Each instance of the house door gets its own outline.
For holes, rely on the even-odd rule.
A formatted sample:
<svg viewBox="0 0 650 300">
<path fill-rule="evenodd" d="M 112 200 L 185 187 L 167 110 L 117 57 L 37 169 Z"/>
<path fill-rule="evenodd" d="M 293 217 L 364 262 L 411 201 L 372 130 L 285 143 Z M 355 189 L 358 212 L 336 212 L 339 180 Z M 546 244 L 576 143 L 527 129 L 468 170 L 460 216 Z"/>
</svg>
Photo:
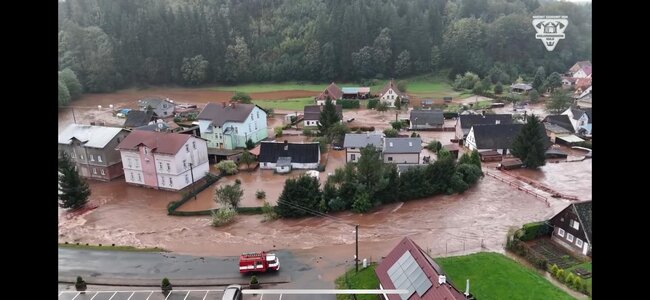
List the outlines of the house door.
<svg viewBox="0 0 650 300">
<path fill-rule="evenodd" d="M 586 242 L 584 242 L 583 245 L 582 254 L 586 256 L 588 252 L 589 246 L 590 245 Z"/>
</svg>

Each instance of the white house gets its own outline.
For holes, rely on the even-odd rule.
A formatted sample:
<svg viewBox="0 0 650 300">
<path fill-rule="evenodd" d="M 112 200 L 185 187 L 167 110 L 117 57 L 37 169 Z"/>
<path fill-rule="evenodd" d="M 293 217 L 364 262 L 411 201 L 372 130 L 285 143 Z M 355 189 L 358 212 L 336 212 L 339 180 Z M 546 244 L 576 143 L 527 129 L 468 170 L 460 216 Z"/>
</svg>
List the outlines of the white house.
<svg viewBox="0 0 650 300">
<path fill-rule="evenodd" d="M 382 89 L 379 94 L 380 102 L 385 103 L 390 107 L 394 107 L 396 99 L 408 99 L 408 96 L 404 93 L 400 91 L 392 78 Z"/>
<path fill-rule="evenodd" d="M 154 97 L 151 97 L 139 100 L 138 101 L 138 105 L 141 111 L 145 111 L 152 110 L 154 113 L 154 115 L 160 118 L 173 117 L 173 113 L 174 111 L 175 105 L 172 100 L 168 98 Z"/>
<path fill-rule="evenodd" d="M 346 152 L 346 163 L 351 162 L 356 162 L 360 159 L 361 155 L 360 150 L 372 144 L 377 150 L 381 151 L 383 147 L 383 143 L 382 141 L 383 135 L 379 133 L 362 133 L 360 134 L 347 134 L 345 135 L 343 147 L 345 148 Z"/>
<path fill-rule="evenodd" d="M 579 78 L 586 78 L 591 77 L 592 73 L 592 65 L 590 61 L 579 61 L 570 68 L 568 73 L 572 76 L 570 77 Z"/>
<path fill-rule="evenodd" d="M 474 125 L 470 130 L 465 141 L 465 145 L 471 150 L 485 151 L 488 150 L 495 150 L 503 155 L 510 153 L 512 143 L 523 127 L 523 124 L 493 124 L 489 125 Z"/>
<path fill-rule="evenodd" d="M 325 106 L 323 105 L 305 105 L 304 108 L 304 127 L 315 127 L 319 125 L 320 115 Z M 342 105 L 335 105 L 336 111 L 341 121 L 343 117 L 342 114 Z"/>
<path fill-rule="evenodd" d="M 265 111 L 256 105 L 252 104 L 228 103 L 224 102 L 220 104 L 212 103 L 208 103 L 197 117 L 202 138 L 206 139 L 208 148 L 233 150 L 234 149 L 246 147 L 246 141 L 250 139 L 253 143 L 257 143 L 262 140 L 268 137 L 267 126 L 267 115 Z"/>
<path fill-rule="evenodd" d="M 573 126 L 574 132 L 579 132 L 581 127 L 592 123 L 591 117 L 592 113 L 592 109 L 590 108 L 579 109 L 574 107 L 571 107 L 561 114 L 568 116 L 572 126 Z M 592 134 L 589 131 L 588 134 Z"/>
<path fill-rule="evenodd" d="M 341 88 L 337 86 L 333 81 L 326 89 L 317 96 L 315 97 L 315 101 L 317 105 L 324 105 L 326 101 L 327 97 L 331 99 L 333 104 L 337 104 L 336 103 L 337 100 L 342 99 L 342 95 L 343 95 Z"/>
<path fill-rule="evenodd" d="M 117 147 L 121 154 L 125 178 L 127 183 L 159 189 L 172 190 L 180 190 L 204 177 L 209 171 L 206 140 L 189 134 L 169 133 L 151 131 L 133 130 Z"/>
<path fill-rule="evenodd" d="M 385 163 L 408 164 L 419 164 L 420 160 L 420 153 L 422 149 L 422 139 L 418 137 L 416 138 L 385 138 L 383 148 L 383 160 Z"/>
<path fill-rule="evenodd" d="M 317 169 L 320 162 L 320 147 L 318 142 L 312 143 L 288 143 L 286 140 L 284 143 L 263 141 L 260 145 L 260 152 L 258 159 L 261 169 L 274 169 L 279 173 L 286 173 L 294 169 Z"/>
</svg>

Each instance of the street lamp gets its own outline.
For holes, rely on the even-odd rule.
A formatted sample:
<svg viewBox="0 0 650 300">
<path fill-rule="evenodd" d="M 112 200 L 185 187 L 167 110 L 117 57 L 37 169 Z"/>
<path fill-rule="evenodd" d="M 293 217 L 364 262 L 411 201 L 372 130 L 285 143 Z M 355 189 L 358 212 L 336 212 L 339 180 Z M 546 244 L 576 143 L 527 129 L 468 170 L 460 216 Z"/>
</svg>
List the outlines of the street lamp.
<svg viewBox="0 0 650 300">
<path fill-rule="evenodd" d="M 355 234 L 355 249 L 356 247 L 355 254 L 355 267 L 357 273 L 358 271 L 358 263 L 359 259 L 358 252 L 358 231 L 359 225 L 357 224 L 356 223 L 354 232 Z"/>
<path fill-rule="evenodd" d="M 194 185 L 193 168 L 193 163 L 190 162 L 189 164 L 191 173 L 192 183 L 192 192 L 194 195 L 194 199 L 196 200 L 197 198 L 196 193 L 194 191 Z"/>
</svg>

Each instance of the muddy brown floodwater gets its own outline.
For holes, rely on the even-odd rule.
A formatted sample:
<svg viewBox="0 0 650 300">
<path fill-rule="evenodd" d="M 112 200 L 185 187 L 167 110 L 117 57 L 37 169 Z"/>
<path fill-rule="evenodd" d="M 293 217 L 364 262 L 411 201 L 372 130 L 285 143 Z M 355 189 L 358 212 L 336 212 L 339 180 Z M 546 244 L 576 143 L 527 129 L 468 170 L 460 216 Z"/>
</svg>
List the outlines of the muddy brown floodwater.
<svg viewBox="0 0 650 300">
<path fill-rule="evenodd" d="M 354 224 L 359 224 L 359 256 L 375 261 L 389 252 L 402 237 L 409 236 L 434 257 L 485 251 L 502 252 L 507 230 L 529 222 L 547 219 L 572 202 L 564 199 L 548 198 L 549 204 L 487 175 L 474 187 L 460 195 L 443 195 L 408 202 L 385 205 L 370 213 L 358 214 L 347 212 L 333 214 L 331 218 L 319 217 L 264 222 L 261 215 L 239 215 L 234 223 L 220 228 L 211 227 L 209 216 L 176 217 L 165 214 L 168 202 L 180 199 L 181 193 L 155 190 L 127 185 L 122 178 L 109 182 L 89 182 L 92 190 L 91 201 L 99 207 L 76 217 L 59 209 L 59 241 L 128 245 L 139 247 L 159 247 L 183 254 L 206 256 L 238 255 L 242 252 L 276 249 L 290 249 L 313 265 L 324 268 L 324 278 L 332 279 L 347 266 L 352 265 L 355 243 Z M 217 207 L 212 198 L 214 188 L 240 179 L 245 190 L 241 206 L 257 206 L 263 203 L 254 196 L 256 190 L 263 189 L 269 202 L 275 203 L 287 178 L 298 176 L 305 171 L 295 171 L 288 175 L 277 175 L 267 170 L 256 170 L 224 178 L 180 208 L 187 211 Z M 576 195 L 582 200 L 591 199 L 591 159 L 579 162 L 550 163 L 536 171 L 522 170 L 512 171 L 517 175 L 528 177 L 569 195 Z M 388 122 L 395 119 L 395 113 L 362 109 L 344 111 L 344 120 L 355 118 L 350 126 L 375 126 L 377 132 L 389 127 Z M 119 102 L 133 105 L 140 96 L 150 95 L 152 91 L 89 95 L 74 103 L 80 106 L 106 105 Z M 176 98 L 178 102 L 202 102 L 226 100 L 231 93 L 207 91 L 201 95 L 181 89 L 160 89 L 152 93 L 156 95 L 164 94 Z M 325 182 L 327 175 L 345 164 L 345 151 L 330 150 L 321 159 L 327 159 L 327 171 L 319 173 L 321 185 Z M 418 131 L 425 144 L 434 139 L 446 144 L 455 136 L 453 132 Z M 287 135 L 277 139 L 298 142 L 309 140 L 296 131 L 287 130 Z M 71 111 L 60 111 L 59 116 L 59 129 L 72 122 Z M 88 117 L 85 121 L 111 113 L 88 107 L 96 112 L 77 115 L 76 119 Z M 276 97 L 303 97 L 313 95 L 313 92 L 295 91 L 295 95 L 283 92 Z M 269 125 L 269 130 L 281 123 L 277 116 Z M 455 122 L 447 119 L 445 127 L 453 126 Z M 493 165 L 485 165 L 484 170 L 494 171 Z M 405 110 L 397 118 L 409 117 Z M 422 155 L 432 155 L 425 150 Z M 263 95 L 270 99 L 274 95 Z"/>
</svg>

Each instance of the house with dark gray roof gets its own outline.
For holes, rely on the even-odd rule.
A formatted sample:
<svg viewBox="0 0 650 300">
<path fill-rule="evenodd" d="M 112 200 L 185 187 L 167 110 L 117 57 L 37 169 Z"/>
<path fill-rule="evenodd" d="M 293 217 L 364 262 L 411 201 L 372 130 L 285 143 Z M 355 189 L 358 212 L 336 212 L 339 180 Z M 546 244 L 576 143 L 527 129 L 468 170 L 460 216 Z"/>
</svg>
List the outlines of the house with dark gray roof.
<svg viewBox="0 0 650 300">
<path fill-rule="evenodd" d="M 412 110 L 410 113 L 410 124 L 409 129 L 414 130 L 440 129 L 442 129 L 444 124 L 444 116 L 442 111 L 438 110 Z"/>
<path fill-rule="evenodd" d="M 142 111 L 132 110 L 127 113 L 126 119 L 123 126 L 126 129 L 130 129 L 148 125 L 152 121 L 154 120 L 154 110 Z"/>
<path fill-rule="evenodd" d="M 471 150 L 485 151 L 488 150 L 494 150 L 504 155 L 510 153 L 512 143 L 523 127 L 523 124 L 495 124 L 491 125 L 476 125 L 472 127 L 465 141 L 465 145 Z"/>
<path fill-rule="evenodd" d="M 128 131 L 123 128 L 99 126 L 76 124 L 71 124 L 59 134 L 58 141 L 58 145 L 59 151 L 63 151 L 67 153 L 75 164 L 80 175 L 87 178 L 103 181 L 108 181 L 121 176 L 124 174 L 120 152 L 116 150 L 117 145 L 129 135 Z"/>
<path fill-rule="evenodd" d="M 529 92 L 529 91 L 533 89 L 533 88 L 530 84 L 522 83 L 515 83 L 510 86 L 510 91 L 514 93 L 524 94 Z"/>
<path fill-rule="evenodd" d="M 547 115 L 542 122 L 545 128 L 547 136 L 549 137 L 551 142 L 555 143 L 556 138 L 570 135 L 574 133 L 572 124 L 568 115 Z"/>
<path fill-rule="evenodd" d="M 576 107 L 571 107 L 562 113 L 562 115 L 567 115 L 573 127 L 574 132 L 579 132 L 583 129 L 588 128 L 586 134 L 591 135 L 591 126 L 584 126 L 592 124 L 592 108 L 585 108 L 581 109 Z"/>
<path fill-rule="evenodd" d="M 346 134 L 344 140 L 343 146 L 346 151 L 346 162 L 356 162 L 360 159 L 361 155 L 361 149 L 366 147 L 372 144 L 377 150 L 382 151 L 383 143 L 383 135 L 379 133 L 374 133 L 366 132 L 368 133 L 352 134 Z"/>
<path fill-rule="evenodd" d="M 468 114 L 466 115 L 460 115 L 457 120 L 456 125 L 456 139 L 465 139 L 473 125 L 477 125 L 500 124 L 512 124 L 513 120 L 511 114 L 488 114 L 476 115 Z"/>
<path fill-rule="evenodd" d="M 325 106 L 323 105 L 305 105 L 304 108 L 304 127 L 315 127 L 319 125 L 320 115 Z M 336 112 L 341 121 L 343 119 L 342 110 L 342 105 L 335 105 Z"/>
<path fill-rule="evenodd" d="M 258 160 L 260 164 L 260 169 L 274 169 L 279 173 L 285 173 L 295 169 L 317 169 L 320 162 L 320 147 L 318 142 L 310 143 L 290 143 L 286 141 L 282 142 L 275 142 L 263 141 L 260 145 Z"/>
<path fill-rule="evenodd" d="M 572 203 L 553 217 L 547 221 L 554 228 L 551 238 L 553 241 L 578 255 L 590 256 L 592 247 L 592 200 Z"/>
<path fill-rule="evenodd" d="M 174 108 L 175 106 L 172 100 L 168 98 L 156 97 L 149 97 L 144 99 L 138 100 L 138 105 L 141 111 L 149 111 L 149 110 L 153 111 L 155 116 L 162 118 L 173 117 Z"/>
<path fill-rule="evenodd" d="M 383 160 L 385 163 L 408 164 L 420 164 L 420 155 L 422 148 L 422 139 L 418 137 L 416 138 L 385 138 L 383 148 Z"/>
<path fill-rule="evenodd" d="M 257 143 L 262 140 L 268 137 L 267 126 L 267 115 L 265 111 L 256 105 L 252 104 L 232 103 L 208 103 L 197 116 L 201 137 L 208 141 L 208 148 L 211 155 L 219 155 L 219 150 L 232 150 L 246 147 L 246 141 L 250 139 L 253 143 Z"/>
</svg>

